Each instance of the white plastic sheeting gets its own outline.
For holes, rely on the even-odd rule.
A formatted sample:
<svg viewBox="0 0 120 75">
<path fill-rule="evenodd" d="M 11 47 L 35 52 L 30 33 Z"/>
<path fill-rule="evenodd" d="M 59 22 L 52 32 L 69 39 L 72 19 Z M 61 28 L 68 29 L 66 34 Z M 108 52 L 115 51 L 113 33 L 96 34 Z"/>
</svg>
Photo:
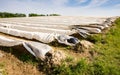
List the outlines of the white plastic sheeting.
<svg viewBox="0 0 120 75">
<path fill-rule="evenodd" d="M 42 60 L 46 59 L 45 58 L 46 53 L 47 53 L 53 49 L 49 46 L 48 45 L 36 42 L 23 42 L 23 46 L 33 55 L 36 57 L 41 59 Z"/>
<path fill-rule="evenodd" d="M 52 33 L 54 32 L 58 34 L 62 34 L 71 35 L 77 32 L 72 30 L 76 28 L 76 27 L 80 29 L 89 30 L 90 30 L 89 32 L 91 31 L 94 33 L 97 33 L 93 31 L 92 30 L 91 28 L 91 30 L 89 29 L 84 27 L 95 28 L 97 28 L 93 30 L 100 32 L 99 28 L 100 29 L 103 29 L 110 26 L 111 25 L 111 21 L 112 22 L 117 18 L 115 17 L 108 17 L 110 18 L 106 17 L 84 17 L 76 16 L 78 17 L 72 16 L 58 16 L 56 17 L 37 17 L 21 18 L 11 18 L 7 19 L 9 18 L 0 19 L 0 25 L 5 27 L 10 28 L 21 30 L 23 30 L 35 32 L 39 32 Z"/>
<path fill-rule="evenodd" d="M 45 57 L 46 53 L 47 53 L 53 49 L 49 46 L 48 45 L 37 42 L 29 41 L 24 41 L 17 39 L 17 40 L 9 38 L 10 37 L 5 37 L 0 35 L 0 46 L 11 47 L 16 46 L 23 45 L 23 47 L 33 55 L 36 57 L 41 59 L 41 60 L 45 59 Z"/>
<path fill-rule="evenodd" d="M 49 28 L 49 27 L 32 27 L 32 26 L 24 26 L 25 25 L 9 24 L 9 23 L 0 23 L 0 27 L 12 28 L 11 29 L 18 29 L 18 30 L 23 30 L 24 31 L 25 30 L 25 31 L 30 31 L 31 32 L 32 31 L 32 32 L 44 32 L 44 33 L 53 33 L 54 32 L 54 33 L 58 33 L 58 34 L 66 34 L 66 35 L 71 35 L 71 34 L 74 34 L 75 32 L 68 29 L 67 29 L 67 26 L 66 29 L 58 29 L 58 28 L 60 28 L 60 27 L 57 26 L 51 26 L 51 27 L 55 27 L 55 28 Z M 61 28 L 65 28 L 65 26 Z M 57 28 L 57 29 L 56 29 Z"/>
</svg>

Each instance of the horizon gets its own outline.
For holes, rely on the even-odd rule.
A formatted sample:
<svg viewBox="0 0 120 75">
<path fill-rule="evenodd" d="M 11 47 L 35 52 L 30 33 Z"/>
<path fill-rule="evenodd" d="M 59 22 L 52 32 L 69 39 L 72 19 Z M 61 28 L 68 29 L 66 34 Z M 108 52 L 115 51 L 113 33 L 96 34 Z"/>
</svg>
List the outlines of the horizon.
<svg viewBox="0 0 120 75">
<path fill-rule="evenodd" d="M 59 14 L 63 16 L 99 16 L 97 17 L 102 16 L 120 16 L 120 0 L 0 0 L 0 12 L 4 12 L 19 13 L 23 13 L 27 15 L 30 13 L 43 14 Z"/>
</svg>

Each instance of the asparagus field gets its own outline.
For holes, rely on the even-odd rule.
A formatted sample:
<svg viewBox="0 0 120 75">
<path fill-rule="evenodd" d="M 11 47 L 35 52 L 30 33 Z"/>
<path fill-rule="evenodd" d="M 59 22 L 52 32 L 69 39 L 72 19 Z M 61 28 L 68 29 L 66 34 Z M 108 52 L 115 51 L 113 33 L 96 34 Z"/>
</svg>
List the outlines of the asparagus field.
<svg viewBox="0 0 120 75">
<path fill-rule="evenodd" d="M 56 74 L 65 75 L 108 75 L 110 74 L 109 67 L 111 70 L 111 66 L 104 67 L 103 65 L 104 65 L 102 61 L 104 57 L 100 56 L 103 50 L 104 53 L 104 49 L 100 51 L 98 50 L 102 48 L 102 44 L 108 45 L 109 43 L 108 42 L 110 37 L 106 38 L 108 34 L 112 34 L 111 30 L 115 30 L 113 28 L 117 25 L 119 28 L 119 17 L 95 17 L 67 16 L 48 16 L 44 17 L 39 17 L 9 18 L 0 18 L 0 44 L 2 51 L 6 52 L 6 48 L 9 49 L 9 48 L 13 50 L 15 55 L 16 55 L 17 50 L 22 51 L 22 54 L 28 52 L 26 56 L 31 56 L 24 60 L 33 60 L 30 62 L 39 64 L 42 67 L 41 74 L 56 75 Z M 119 75 L 119 69 L 117 69 L 115 73 L 112 69 L 111 71 L 112 75 Z M 98 60 L 102 62 L 100 63 L 96 63 L 99 61 Z M 97 57 L 101 58 L 101 60 L 97 58 Z M 91 67 L 89 66 L 93 66 L 93 70 Z M 106 47 L 108 46 L 105 46 L 106 50 L 107 49 Z M 93 65 L 89 65 L 87 64 L 92 64 Z M 97 61 L 93 61 L 96 59 Z M 4 73 L 2 74 L 6 74 L 8 73 Z M 115 32 L 118 33 L 120 32 Z M 19 54 L 18 57 L 19 59 Z M 23 59 L 25 58 L 24 56 Z M 120 63 L 115 63 L 118 64 Z M 90 69 L 92 70 L 87 70 Z"/>
</svg>

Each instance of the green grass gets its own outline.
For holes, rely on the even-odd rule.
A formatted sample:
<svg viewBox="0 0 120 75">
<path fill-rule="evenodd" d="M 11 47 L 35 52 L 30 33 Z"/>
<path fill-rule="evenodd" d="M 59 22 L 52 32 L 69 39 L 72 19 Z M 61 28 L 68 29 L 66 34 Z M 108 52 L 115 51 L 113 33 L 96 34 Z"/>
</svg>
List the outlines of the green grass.
<svg viewBox="0 0 120 75">
<path fill-rule="evenodd" d="M 2 74 L 3 75 L 7 75 L 7 74 L 4 69 L 5 65 L 4 63 L 0 63 L 0 75 Z"/>
<path fill-rule="evenodd" d="M 84 75 L 85 72 L 86 74 L 87 66 L 85 60 L 86 59 L 81 59 L 80 62 L 79 60 L 77 64 L 69 65 L 69 66 L 64 63 L 60 66 L 54 68 L 53 72 L 51 73 L 54 75 Z"/>
<path fill-rule="evenodd" d="M 81 59 L 78 63 L 71 65 L 67 66 L 63 63 L 61 66 L 57 67 L 55 67 L 52 74 L 57 75 L 120 75 L 120 18 L 118 19 L 117 19 L 109 31 L 103 34 L 99 34 L 91 36 L 89 39 L 91 41 L 95 43 L 94 51 L 97 53 L 97 56 L 93 58 L 94 59 L 90 62 L 92 63 L 86 63 L 86 60 L 85 59 Z"/>
</svg>

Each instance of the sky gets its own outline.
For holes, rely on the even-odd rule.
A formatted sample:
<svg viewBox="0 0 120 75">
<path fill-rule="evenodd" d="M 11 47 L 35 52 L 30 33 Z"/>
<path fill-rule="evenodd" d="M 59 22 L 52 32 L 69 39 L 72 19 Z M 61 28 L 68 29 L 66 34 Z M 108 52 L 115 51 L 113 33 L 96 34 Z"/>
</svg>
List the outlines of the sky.
<svg viewBox="0 0 120 75">
<path fill-rule="evenodd" d="M 27 14 L 31 13 L 44 14 L 50 14 L 54 13 L 63 15 L 68 16 L 120 16 L 120 0 L 0 0 L 0 12 L 4 12 L 19 13 L 23 13 Z"/>
</svg>

